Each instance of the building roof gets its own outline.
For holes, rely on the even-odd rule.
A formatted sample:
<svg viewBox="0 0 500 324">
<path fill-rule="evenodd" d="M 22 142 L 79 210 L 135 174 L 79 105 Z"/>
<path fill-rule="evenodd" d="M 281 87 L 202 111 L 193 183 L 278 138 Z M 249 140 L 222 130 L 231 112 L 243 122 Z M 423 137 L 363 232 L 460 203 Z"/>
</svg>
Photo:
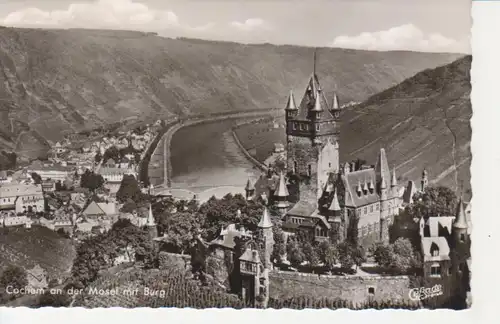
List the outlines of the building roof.
<svg viewBox="0 0 500 324">
<path fill-rule="evenodd" d="M 149 208 L 147 222 L 147 226 L 156 226 L 156 225 L 152 210 L 152 206 L 150 203 Z"/>
<path fill-rule="evenodd" d="M 255 263 L 260 263 L 260 258 L 257 250 L 252 250 L 248 248 L 247 248 L 244 253 L 240 256 L 239 260 L 244 261 Z"/>
<path fill-rule="evenodd" d="M 430 237 L 438 237 L 439 235 L 439 229 L 440 227 L 446 229 L 450 235 L 452 231 L 452 225 L 455 218 L 456 217 L 448 216 L 440 216 L 438 217 L 430 217 L 428 218 L 426 223 L 429 227 L 429 231 Z"/>
<path fill-rule="evenodd" d="M 414 195 L 417 191 L 417 189 L 414 181 L 408 181 L 408 183 L 405 189 L 403 196 L 403 202 L 407 204 L 412 203 L 413 197 Z"/>
<path fill-rule="evenodd" d="M 445 237 L 425 237 L 421 238 L 422 248 L 424 256 L 424 261 L 443 260 L 449 260 L 450 249 L 447 241 Z M 434 248 L 439 248 L 438 256 L 433 256 L 432 253 Z"/>
<path fill-rule="evenodd" d="M 226 228 L 222 229 L 218 237 L 210 242 L 209 244 L 212 245 L 216 245 L 228 248 L 229 249 L 233 249 L 235 246 L 235 238 L 238 237 L 246 236 L 250 236 L 252 235 L 244 230 L 245 229 L 241 230 L 237 229 L 235 224 L 229 224 Z"/>
<path fill-rule="evenodd" d="M 4 184 L 0 184 L 0 198 L 14 197 L 19 196 L 43 195 L 42 185 L 29 184 L 9 183 Z"/>
<path fill-rule="evenodd" d="M 393 187 L 397 186 L 397 179 L 396 175 L 395 168 L 392 169 L 391 182 L 391 187 Z"/>
<path fill-rule="evenodd" d="M 273 225 L 270 218 L 269 213 L 266 207 L 264 207 L 263 213 L 259 223 L 258 222 L 258 227 L 261 228 L 265 229 L 266 228 L 271 228 Z"/>
<path fill-rule="evenodd" d="M 112 215 L 116 214 L 116 204 L 112 202 L 106 202 L 102 203 L 96 203 L 100 208 L 106 215 Z"/>
<path fill-rule="evenodd" d="M 332 103 L 332 107 L 330 108 L 335 109 L 341 109 L 339 102 L 338 96 L 336 92 L 333 95 Z"/>
<path fill-rule="evenodd" d="M 378 202 L 380 198 L 375 187 L 376 186 L 371 185 L 375 182 L 376 177 L 375 173 L 375 169 L 370 168 L 347 173 L 341 177 L 345 188 L 348 193 L 344 203 L 348 207 L 358 207 Z M 373 187 L 373 189 L 364 192 L 364 185 L 366 183 L 368 188 Z"/>
<path fill-rule="evenodd" d="M 321 104 L 321 97 L 320 99 L 321 94 L 320 91 L 317 90 L 316 92 L 314 105 L 312 109 L 312 111 L 317 112 L 322 112 L 324 110 L 322 105 Z"/>
<path fill-rule="evenodd" d="M 301 200 L 300 199 L 287 213 L 287 215 L 305 217 L 311 217 L 312 214 L 316 211 L 317 207 L 311 203 Z"/>
<path fill-rule="evenodd" d="M 93 201 L 83 210 L 82 214 L 87 216 L 102 215 L 106 215 L 106 214 L 98 204 L 94 201 Z"/>
</svg>

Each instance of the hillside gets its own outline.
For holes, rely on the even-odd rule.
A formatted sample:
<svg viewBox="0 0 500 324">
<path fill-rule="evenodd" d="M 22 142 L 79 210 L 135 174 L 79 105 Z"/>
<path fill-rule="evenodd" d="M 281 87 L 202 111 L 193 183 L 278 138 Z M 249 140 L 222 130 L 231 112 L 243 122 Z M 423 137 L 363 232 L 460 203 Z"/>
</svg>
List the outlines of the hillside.
<svg viewBox="0 0 500 324">
<path fill-rule="evenodd" d="M 15 151 L 21 156 L 37 157 L 49 148 L 47 141 L 59 140 L 62 134 L 98 126 L 125 119 L 167 117 L 171 114 L 182 115 L 196 113 L 259 108 L 281 107 L 290 88 L 302 91 L 303 84 L 311 72 L 313 49 L 293 46 L 253 45 L 183 39 L 170 39 L 144 33 L 121 31 L 20 29 L 0 27 L 0 149 Z M 337 89 L 343 100 L 359 102 L 380 91 L 390 87 L 421 70 L 448 63 L 461 56 L 457 54 L 438 54 L 403 52 L 374 52 L 324 48 L 318 52 L 318 72 L 326 77 L 322 80 L 326 89 Z"/>
<path fill-rule="evenodd" d="M 347 108 L 342 112 L 340 141 L 341 161 L 345 161 L 360 158 L 374 164 L 378 150 L 383 146 L 386 150 L 390 167 L 396 167 L 397 172 L 401 177 L 400 181 L 419 180 L 423 167 L 428 168 L 430 182 L 448 186 L 454 189 L 463 181 L 465 191 L 470 189 L 470 170 L 471 154 L 470 147 L 471 133 L 470 120 L 472 113 L 470 98 L 470 73 L 471 57 L 467 56 L 442 67 L 423 71 L 397 85 L 371 97 L 361 104 Z M 285 142 L 285 134 L 282 128 L 274 129 L 267 125 L 248 125 L 237 131 L 242 143 L 248 149 L 255 148 L 257 156 L 262 159 L 272 151 L 274 142 Z M 455 176 L 455 165 L 458 171 L 456 180 Z"/>
<path fill-rule="evenodd" d="M 55 232 L 46 228 L 38 226 L 34 226 L 30 229 L 26 229 L 17 227 L 13 228 L 0 228 L 0 269 L 12 263 L 25 269 L 32 269 L 37 263 L 46 270 L 50 278 L 63 278 L 68 274 L 73 262 L 75 255 L 75 250 L 70 240 L 62 237 Z"/>
</svg>

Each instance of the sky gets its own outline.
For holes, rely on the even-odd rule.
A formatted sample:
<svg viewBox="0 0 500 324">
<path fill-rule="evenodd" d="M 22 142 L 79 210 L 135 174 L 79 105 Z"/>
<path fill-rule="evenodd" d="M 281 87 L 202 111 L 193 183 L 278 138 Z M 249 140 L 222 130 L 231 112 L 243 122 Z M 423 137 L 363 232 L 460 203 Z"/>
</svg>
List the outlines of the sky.
<svg viewBox="0 0 500 324">
<path fill-rule="evenodd" d="M 167 37 L 187 37 L 248 43 L 265 43 L 375 50 L 407 50 L 429 52 L 448 52 L 471 53 L 469 41 L 471 24 L 470 9 L 472 0 L 192 0 L 0 0 L 0 25 L 16 27 L 125 29 L 129 30 L 152 31 Z"/>
</svg>

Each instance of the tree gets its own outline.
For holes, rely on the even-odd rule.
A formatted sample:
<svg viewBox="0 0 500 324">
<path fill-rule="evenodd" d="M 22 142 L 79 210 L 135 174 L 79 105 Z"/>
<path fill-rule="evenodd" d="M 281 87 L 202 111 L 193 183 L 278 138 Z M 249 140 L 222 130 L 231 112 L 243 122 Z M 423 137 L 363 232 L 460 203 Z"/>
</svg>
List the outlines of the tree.
<svg viewBox="0 0 500 324">
<path fill-rule="evenodd" d="M 124 175 L 120 185 L 120 187 L 116 194 L 116 198 L 120 203 L 124 203 L 129 200 L 131 200 L 136 203 L 139 203 L 145 199 L 144 195 L 141 191 L 138 183 L 136 179 L 133 175 Z"/>
<path fill-rule="evenodd" d="M 349 219 L 349 222 L 346 234 L 346 242 L 353 246 L 358 246 L 358 228 L 360 216 L 357 212 L 354 212 Z"/>
<path fill-rule="evenodd" d="M 304 261 L 305 261 L 305 256 L 298 241 L 294 238 L 290 238 L 288 241 L 287 246 L 287 255 L 288 259 L 292 265 L 292 266 L 297 267 Z"/>
<path fill-rule="evenodd" d="M 405 273 L 415 265 L 415 257 L 413 249 L 411 242 L 407 239 L 399 238 L 393 244 L 394 257 L 393 266 L 403 273 Z"/>
<path fill-rule="evenodd" d="M 304 241 L 302 244 L 302 251 L 304 255 L 304 259 L 313 267 L 317 265 L 319 263 L 319 259 L 317 251 L 313 245 L 310 241 Z"/>
<path fill-rule="evenodd" d="M 4 302 L 10 299 L 17 297 L 17 295 L 9 294 L 5 291 L 8 289 L 12 291 L 12 289 L 20 289 L 26 287 L 28 284 L 27 275 L 25 270 L 17 266 L 9 265 L 5 269 L 0 276 L 0 302 Z"/>
<path fill-rule="evenodd" d="M 327 269 L 332 270 L 337 261 L 339 257 L 339 252 L 335 245 L 334 245 L 327 241 L 324 241 L 319 244 L 318 251 L 320 261 L 324 263 Z"/>
<path fill-rule="evenodd" d="M 94 158 L 94 160 L 96 163 L 100 163 L 102 160 L 102 156 L 100 152 L 97 152 Z"/>
<path fill-rule="evenodd" d="M 164 226 L 163 232 L 164 232 L 166 242 L 178 252 L 184 254 L 188 249 L 192 247 L 196 237 L 200 228 L 200 221 L 197 213 L 185 212 L 177 212 L 170 215 L 162 225 Z"/>
<path fill-rule="evenodd" d="M 381 244 L 383 243 L 376 243 L 373 249 L 373 256 L 375 260 L 376 263 L 383 267 L 389 268 L 392 265 L 393 261 L 393 256 L 394 252 L 391 245 Z"/>
<path fill-rule="evenodd" d="M 100 175 L 93 172 L 87 169 L 83 175 L 81 177 L 80 182 L 80 186 L 88 189 L 92 192 L 94 192 L 98 189 L 103 187 L 104 183 L 104 178 Z"/>
<path fill-rule="evenodd" d="M 273 251 L 271 256 L 271 260 L 276 260 L 277 262 L 281 262 L 283 256 L 285 255 L 287 246 L 286 248 L 284 233 L 282 229 L 280 227 L 274 226 L 273 229 L 273 236 L 274 242 Z"/>
<path fill-rule="evenodd" d="M 436 187 L 429 187 L 425 188 L 424 192 L 418 192 L 413 196 L 414 203 L 408 206 L 406 210 L 410 217 L 420 219 L 421 217 L 428 218 L 426 217 L 445 216 L 451 216 L 455 214 L 456 208 L 458 202 L 457 197 L 451 189 L 443 186 Z"/>
<path fill-rule="evenodd" d="M 105 164 L 109 159 L 113 159 L 115 162 L 119 162 L 121 159 L 120 151 L 114 146 L 110 146 L 105 152 L 103 156 L 102 160 Z"/>
<path fill-rule="evenodd" d="M 32 171 L 31 176 L 35 184 L 37 185 L 41 184 L 42 180 L 41 176 L 35 172 L 33 172 Z"/>
</svg>

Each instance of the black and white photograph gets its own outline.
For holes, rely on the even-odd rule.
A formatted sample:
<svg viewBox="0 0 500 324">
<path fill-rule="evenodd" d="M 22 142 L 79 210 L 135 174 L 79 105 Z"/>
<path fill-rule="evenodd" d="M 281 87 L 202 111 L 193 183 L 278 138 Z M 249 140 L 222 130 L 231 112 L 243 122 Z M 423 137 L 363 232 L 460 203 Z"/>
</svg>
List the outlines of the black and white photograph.
<svg viewBox="0 0 500 324">
<path fill-rule="evenodd" d="M 49 307 L 122 308 L 347 309 L 438 309 L 465 310 L 473 304 L 471 285 L 472 188 L 471 183 L 471 0 L 462 0 L 64 0 L 0 1 L 0 306 L 39 308 Z"/>
</svg>

